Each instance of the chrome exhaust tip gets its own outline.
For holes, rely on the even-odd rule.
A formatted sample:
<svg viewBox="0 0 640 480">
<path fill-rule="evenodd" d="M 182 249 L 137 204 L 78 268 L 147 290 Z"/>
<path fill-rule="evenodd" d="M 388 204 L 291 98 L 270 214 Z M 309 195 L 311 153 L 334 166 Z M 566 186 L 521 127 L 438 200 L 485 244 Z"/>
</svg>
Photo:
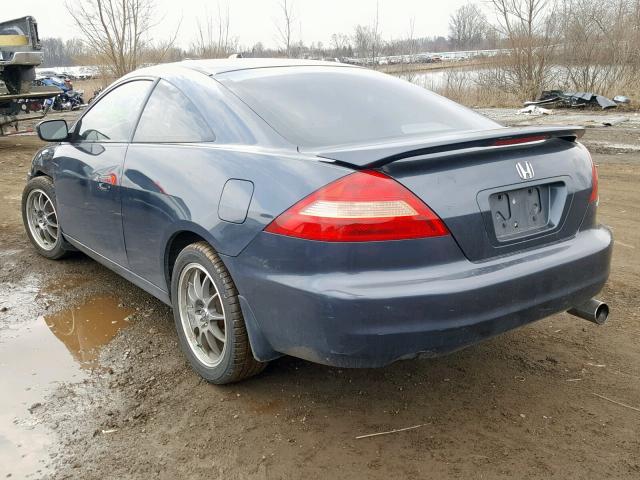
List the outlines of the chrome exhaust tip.
<svg viewBox="0 0 640 480">
<path fill-rule="evenodd" d="M 567 311 L 569 313 L 573 315 L 597 324 L 602 325 L 607 321 L 609 313 L 609 308 L 607 304 L 595 299 L 591 299 L 580 305 L 578 305 Z"/>
</svg>

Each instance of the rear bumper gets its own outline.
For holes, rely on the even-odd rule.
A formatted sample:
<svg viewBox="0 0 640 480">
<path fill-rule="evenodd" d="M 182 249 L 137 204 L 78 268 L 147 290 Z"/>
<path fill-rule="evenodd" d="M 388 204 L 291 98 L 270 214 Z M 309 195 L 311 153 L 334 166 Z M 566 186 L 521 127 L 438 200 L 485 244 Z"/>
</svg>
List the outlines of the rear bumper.
<svg viewBox="0 0 640 480">
<path fill-rule="evenodd" d="M 608 276 L 612 249 L 612 236 L 605 227 L 583 230 L 570 240 L 529 251 L 475 264 L 459 256 L 459 249 L 451 238 L 396 242 L 393 247 L 385 246 L 385 259 L 379 256 L 382 247 L 371 244 L 337 259 L 335 253 L 346 247 L 299 240 L 263 233 L 238 257 L 226 259 L 242 297 L 243 310 L 256 356 L 264 361 L 281 353 L 325 364 L 346 367 L 376 367 L 419 355 L 435 356 L 455 350 L 569 308 L 594 296 L 601 290 Z M 371 266 L 365 270 L 359 262 Z"/>
</svg>

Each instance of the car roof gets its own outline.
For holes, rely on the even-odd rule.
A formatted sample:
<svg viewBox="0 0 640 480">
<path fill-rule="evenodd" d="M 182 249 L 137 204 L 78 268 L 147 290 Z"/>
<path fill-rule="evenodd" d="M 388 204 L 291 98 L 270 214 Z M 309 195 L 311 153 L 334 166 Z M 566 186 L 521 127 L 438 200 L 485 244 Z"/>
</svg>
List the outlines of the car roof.
<svg viewBox="0 0 640 480">
<path fill-rule="evenodd" d="M 162 64 L 141 69 L 131 73 L 138 75 L 147 73 L 156 75 L 171 70 L 176 67 L 182 67 L 208 75 L 215 75 L 233 71 L 261 68 L 280 67 L 310 66 L 333 67 L 344 67 L 359 68 L 352 65 L 329 61 L 309 60 L 278 58 L 234 58 L 231 59 L 184 60 L 180 62 Z"/>
<path fill-rule="evenodd" d="M 280 58 L 235 58 L 231 59 L 186 60 L 178 63 L 183 66 L 209 75 L 213 75 L 233 71 L 249 69 L 275 67 L 308 66 L 347 67 L 351 66 L 349 65 L 336 62 L 313 60 L 307 60 Z"/>
</svg>

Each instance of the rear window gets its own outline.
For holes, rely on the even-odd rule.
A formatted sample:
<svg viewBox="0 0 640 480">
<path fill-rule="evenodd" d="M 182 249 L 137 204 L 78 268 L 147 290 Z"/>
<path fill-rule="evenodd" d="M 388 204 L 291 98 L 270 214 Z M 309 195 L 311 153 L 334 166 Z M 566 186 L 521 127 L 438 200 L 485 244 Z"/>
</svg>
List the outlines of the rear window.
<svg viewBox="0 0 640 480">
<path fill-rule="evenodd" d="M 423 88 L 391 76 L 364 69 L 344 67 L 305 67 L 301 66 L 252 69 L 231 72 L 215 76 L 219 81 L 237 95 L 278 132 L 294 144 L 303 147 L 315 147 L 329 145 L 370 142 L 385 139 L 430 135 L 455 131 L 494 128 L 499 127 L 496 123 L 468 109 Z"/>
</svg>

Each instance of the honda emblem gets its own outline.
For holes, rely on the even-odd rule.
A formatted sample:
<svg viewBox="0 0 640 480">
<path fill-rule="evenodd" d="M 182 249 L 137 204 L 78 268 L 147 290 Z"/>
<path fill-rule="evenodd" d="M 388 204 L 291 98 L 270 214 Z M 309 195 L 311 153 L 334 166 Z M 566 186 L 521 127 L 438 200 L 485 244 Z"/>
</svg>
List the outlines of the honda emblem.
<svg viewBox="0 0 640 480">
<path fill-rule="evenodd" d="M 522 162 L 516 162 L 516 168 L 517 172 L 521 179 L 526 180 L 533 179 L 535 174 L 532 164 L 527 161 Z"/>
</svg>

